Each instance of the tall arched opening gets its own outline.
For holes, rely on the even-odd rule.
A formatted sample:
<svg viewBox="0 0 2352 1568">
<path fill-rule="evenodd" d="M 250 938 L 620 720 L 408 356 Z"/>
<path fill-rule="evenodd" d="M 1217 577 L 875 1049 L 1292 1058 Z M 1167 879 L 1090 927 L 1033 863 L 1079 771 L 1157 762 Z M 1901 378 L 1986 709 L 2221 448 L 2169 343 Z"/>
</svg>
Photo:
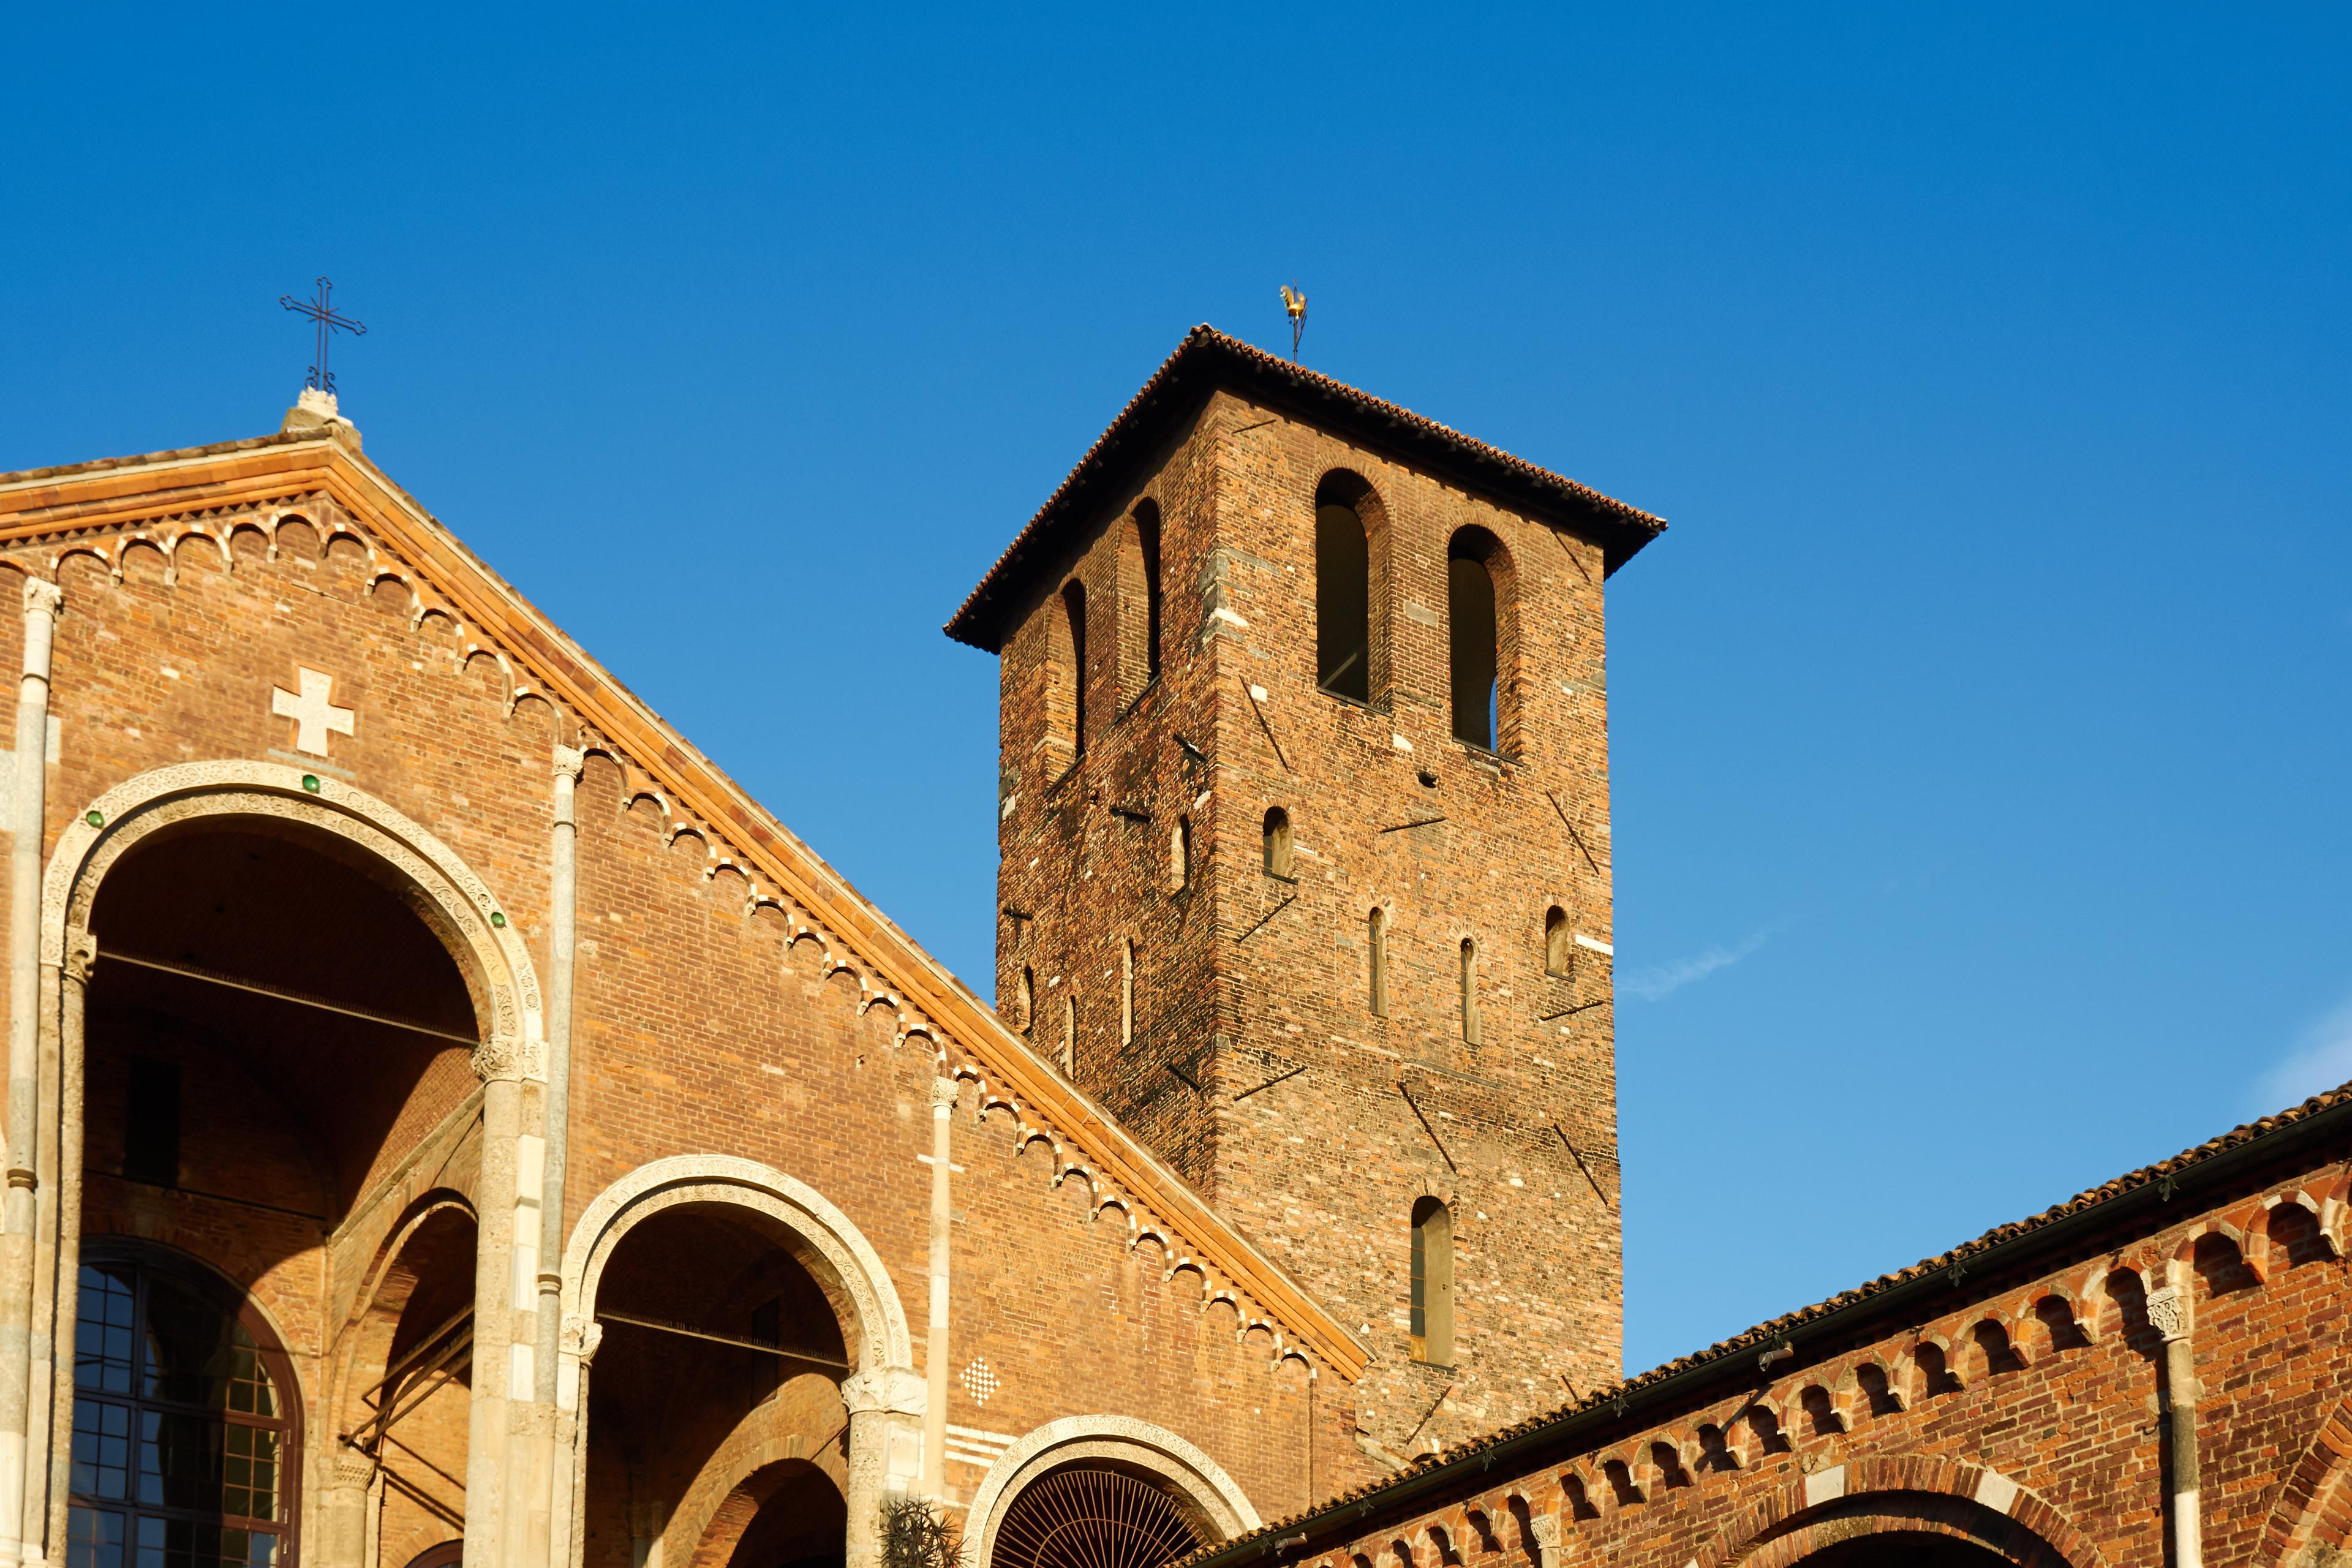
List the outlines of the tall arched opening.
<svg viewBox="0 0 2352 1568">
<path fill-rule="evenodd" d="M 358 790 L 287 767 L 235 762 L 187 764 L 134 779 L 97 800 L 61 835 L 44 881 L 42 952 L 57 979 L 42 1017 L 58 1121 L 40 1143 L 43 1237 L 57 1252 L 55 1299 L 37 1297 L 35 1328 L 73 1373 L 35 1391 L 34 1484 L 43 1487 L 51 1555 L 121 1526 L 128 1551 L 156 1534 L 174 1561 L 254 1564 L 307 1558 L 326 1568 L 401 1563 L 460 1537 L 474 1453 L 473 1310 L 483 1266 L 476 1217 L 488 1065 L 511 1106 L 539 1033 L 537 984 L 487 889 L 431 836 Z M 108 1419 L 143 1422 L 152 1440 L 133 1446 L 129 1507 L 81 1458 Z M 170 1366 L 188 1358 L 158 1326 L 157 1303 L 172 1321 L 212 1323 L 218 1400 Z M 140 1317 L 124 1369 L 79 1368 L 78 1345 L 107 1341 L 125 1311 Z M 416 1173 L 429 1169 L 443 1187 L 420 1198 Z"/>
<path fill-rule="evenodd" d="M 761 1568 L 873 1563 L 882 1495 L 915 1479 L 923 1393 L 903 1311 L 877 1256 L 843 1214 L 804 1184 L 758 1163 L 723 1156 L 677 1156 L 646 1165 L 607 1190 L 582 1215 L 562 1260 L 566 1340 L 561 1398 L 582 1414 L 571 1489 L 583 1568 Z"/>
</svg>

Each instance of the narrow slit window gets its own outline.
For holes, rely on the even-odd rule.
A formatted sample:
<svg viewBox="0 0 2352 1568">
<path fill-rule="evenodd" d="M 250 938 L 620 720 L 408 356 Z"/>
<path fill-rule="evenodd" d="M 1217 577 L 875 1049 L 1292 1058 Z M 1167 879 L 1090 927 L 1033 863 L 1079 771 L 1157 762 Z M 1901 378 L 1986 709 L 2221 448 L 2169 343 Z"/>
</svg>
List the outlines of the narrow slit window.
<svg viewBox="0 0 2352 1568">
<path fill-rule="evenodd" d="M 1135 945 L 1132 940 L 1123 940 L 1121 945 L 1121 992 L 1120 1042 L 1122 1047 L 1131 1045 L 1134 1036 L 1136 979 Z"/>
<path fill-rule="evenodd" d="M 1276 805 L 1268 809 L 1264 820 L 1264 870 L 1272 875 L 1284 878 L 1292 877 L 1293 851 L 1292 828 L 1286 811 Z"/>
<path fill-rule="evenodd" d="M 1369 1006 L 1371 1016 L 1384 1017 L 1388 1015 L 1386 946 L 1387 921 L 1384 910 L 1375 907 L 1370 911 L 1367 921 L 1367 942 L 1369 957 Z"/>
<path fill-rule="evenodd" d="M 1077 1070 L 1077 1026 L 1074 994 L 1066 992 L 1063 1014 L 1063 1036 L 1060 1060 L 1061 1070 L 1066 1078 L 1075 1080 Z"/>
<path fill-rule="evenodd" d="M 1411 1359 L 1441 1367 L 1454 1364 L 1452 1217 L 1446 1205 L 1433 1196 L 1417 1198 L 1411 1214 Z"/>
<path fill-rule="evenodd" d="M 1561 908 L 1553 905 L 1547 912 L 1544 935 L 1545 966 L 1547 973 L 1563 978 L 1573 974 L 1573 939 L 1568 917 Z"/>
<path fill-rule="evenodd" d="M 1034 1039 L 1034 970 L 1024 965 L 1020 975 L 1016 1002 L 1017 1026 L 1024 1037 Z"/>
<path fill-rule="evenodd" d="M 1480 1043 L 1479 1014 L 1476 978 L 1476 948 L 1473 939 L 1465 938 L 1460 944 L 1460 998 L 1462 1038 L 1466 1044 L 1476 1045 Z"/>
<path fill-rule="evenodd" d="M 1192 826 L 1189 816 L 1180 817 L 1171 832 L 1170 840 L 1168 875 L 1171 894 L 1181 893 L 1190 887 L 1192 879 Z"/>
</svg>

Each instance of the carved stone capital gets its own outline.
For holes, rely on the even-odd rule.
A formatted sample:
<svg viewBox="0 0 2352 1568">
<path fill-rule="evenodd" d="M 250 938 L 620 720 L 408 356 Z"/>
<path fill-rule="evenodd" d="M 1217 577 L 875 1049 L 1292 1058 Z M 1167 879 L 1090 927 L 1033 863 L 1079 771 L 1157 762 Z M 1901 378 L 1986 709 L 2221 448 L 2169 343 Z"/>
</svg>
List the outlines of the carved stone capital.
<svg viewBox="0 0 2352 1568">
<path fill-rule="evenodd" d="M 913 1417 L 922 1416 L 927 1409 L 927 1387 L 923 1376 L 909 1367 L 882 1367 L 861 1372 L 845 1380 L 841 1386 L 845 1409 L 852 1417 L 878 1412 Z"/>
<path fill-rule="evenodd" d="M 39 614 L 55 616 L 61 608 L 62 590 L 55 584 L 36 577 L 26 576 L 24 586 L 24 607 L 26 614 Z"/>
<path fill-rule="evenodd" d="M 2167 1342 L 2183 1339 L 2188 1333 L 2186 1305 L 2181 1289 L 2174 1285 L 2168 1285 L 2147 1292 L 2146 1306 L 2148 1321 Z"/>
<path fill-rule="evenodd" d="M 364 1489 L 373 1483 L 379 1467 L 374 1457 L 347 1443 L 338 1443 L 333 1458 L 334 1486 Z"/>
<path fill-rule="evenodd" d="M 953 1110 L 960 1097 L 960 1082 L 952 1077 L 936 1077 L 931 1082 L 931 1103 L 935 1110 Z"/>
<path fill-rule="evenodd" d="M 601 1344 L 604 1334 L 603 1324 L 593 1321 L 584 1322 L 575 1314 L 565 1314 L 560 1331 L 560 1347 L 562 1352 L 573 1355 L 583 1367 L 590 1364 Z"/>
<path fill-rule="evenodd" d="M 552 770 L 555 776 L 577 782 L 583 771 L 585 752 L 581 749 L 557 744 L 552 748 Z"/>
<path fill-rule="evenodd" d="M 98 958 L 98 945 L 93 936 L 87 931 L 78 933 L 69 940 L 62 966 L 63 977 L 74 984 L 86 986 Z"/>
<path fill-rule="evenodd" d="M 519 1080 L 526 1076 L 525 1042 L 515 1037 L 495 1036 L 476 1047 L 472 1054 L 470 1065 L 476 1076 L 484 1082 L 501 1080 Z"/>
</svg>

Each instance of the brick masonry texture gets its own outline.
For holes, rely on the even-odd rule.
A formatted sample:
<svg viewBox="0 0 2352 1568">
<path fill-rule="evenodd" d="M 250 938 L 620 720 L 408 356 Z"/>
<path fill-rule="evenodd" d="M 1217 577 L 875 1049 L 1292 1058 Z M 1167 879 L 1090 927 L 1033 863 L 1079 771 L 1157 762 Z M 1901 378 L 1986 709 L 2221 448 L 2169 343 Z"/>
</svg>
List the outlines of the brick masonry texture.
<svg viewBox="0 0 2352 1568">
<path fill-rule="evenodd" d="M 277 759 L 347 779 L 435 833 L 493 889 L 500 910 L 546 964 L 551 747 L 581 731 L 450 613 L 425 613 L 354 518 L 316 495 L 264 509 L 207 508 L 201 518 L 230 548 L 201 537 L 166 552 L 113 527 L 16 550 L 5 562 L 63 585 L 50 707 L 63 736 L 47 784 L 48 843 L 111 786 L 163 765 L 213 758 Z M 639 773 L 593 753 L 579 790 L 578 971 L 567 1210 L 575 1217 L 610 1184 L 652 1160 L 681 1153 L 741 1155 L 792 1173 L 842 1209 L 884 1259 L 925 1356 L 923 1333 L 935 1040 L 901 1035 L 848 953 L 784 916 Z M 1128 1205 L 1103 1212 L 1027 1112 L 968 1081 L 953 1123 L 953 1367 L 985 1360 L 996 1381 L 984 1404 L 951 1379 L 949 1422 L 1014 1436 L 1070 1414 L 1129 1415 L 1169 1428 L 1206 1452 L 1267 1515 L 1293 1509 L 1370 1472 L 1347 1438 L 1356 1417 L 1350 1384 L 1283 1348 L 1260 1306 L 1205 1273 L 1165 1226 L 1130 1246 Z M 395 1233 L 437 1201 L 471 1202 L 482 1131 L 462 1046 L 398 1083 L 351 1061 L 342 1091 L 381 1099 L 382 1145 L 324 1156 L 353 1179 L 323 1185 L 299 1110 L 266 1081 L 190 1074 L 188 1128 L 177 1190 L 125 1182 L 121 1063 L 94 1038 L 89 1079 L 88 1232 L 133 1235 L 183 1253 L 248 1290 L 284 1340 L 299 1387 L 313 1518 L 332 1437 L 365 1415 L 357 1395 L 406 1342 L 362 1289 L 393 1257 Z M 633 1532 L 662 1529 L 688 1499 L 735 1482 L 709 1468 L 752 1448 L 838 1468 L 842 1404 L 793 1382 L 751 1411 L 702 1394 L 721 1373 L 707 1366 L 682 1376 L 672 1411 L 589 1421 L 587 1561 L 628 1564 Z M 462 1383 L 435 1395 L 399 1432 L 415 1451 L 389 1456 L 381 1560 L 396 1563 L 456 1532 L 464 1505 L 466 1411 Z M 333 675 L 332 700 L 358 716 L 324 762 L 294 752 L 294 723 L 270 708 L 302 667 Z M 687 1280 L 692 1248 L 651 1237 L 614 1268 Z M 738 1318 L 751 1303 L 679 1288 L 662 1315 L 708 1323 Z M 597 1401 L 627 1381 L 618 1328 L 598 1359 Z M 108 968 L 102 928 L 91 1016 L 130 971 Z M 968 1498 L 982 1469 L 950 1455 L 950 1496 Z M 21 621 L 0 616 L 0 658 L 20 658 Z M 539 1128 L 537 1089 L 526 1095 L 525 1131 Z M 457 1270 L 470 1300 L 470 1239 Z"/>
<path fill-rule="evenodd" d="M 1469 1444 L 1439 1467 L 1352 1493 L 1307 1523 L 1280 1522 L 1224 1552 L 1226 1563 L 1263 1557 L 1266 1536 L 1294 1536 L 1285 1560 L 1331 1568 L 1450 1563 L 1717 1567 L 1735 1561 L 1780 1566 L 1840 1541 L 1885 1532 L 1946 1534 L 2022 1563 L 2162 1563 L 2169 1561 L 2164 1341 L 2148 1319 L 2148 1292 L 2171 1282 L 2189 1299 L 2206 1562 L 2324 1565 L 2352 1538 L 2352 1357 L 2347 1357 L 2346 1226 L 2352 1094 L 2339 1090 L 2280 1121 L 2314 1135 L 2215 1173 L 2194 1197 L 2174 1188 L 2199 1176 L 2189 1157 L 2077 1201 L 2085 1223 L 2015 1260 L 1980 1244 L 1878 1283 L 1913 1288 L 1878 1311 L 1868 1290 L 1780 1321 L 1555 1416 Z M 2101 1207 L 2128 1191 L 2156 1201 L 2107 1220 Z"/>
<path fill-rule="evenodd" d="M 897 959 L 912 949 L 748 803 L 706 790 L 683 738 L 631 718 L 583 654 L 329 437 L 255 441 L 0 479 L 0 563 L 62 594 L 45 848 L 111 789 L 166 765 L 221 759 L 291 764 L 366 792 L 449 846 L 542 968 L 550 960 L 551 757 L 558 745 L 588 752 L 579 788 L 577 991 L 566 1205 L 573 1219 L 648 1163 L 681 1154 L 739 1156 L 806 1183 L 877 1254 L 924 1342 L 933 1084 L 960 1084 L 951 1119 L 949 1500 L 970 1502 L 986 1469 L 969 1452 L 1068 1415 L 1124 1416 L 1195 1444 L 1276 1522 L 1212 1551 L 1214 1568 L 1785 1568 L 1884 1534 L 1882 1552 L 1916 1554 L 1923 1536 L 2039 1568 L 2169 1562 L 2164 1354 L 2149 1293 L 2182 1290 L 2198 1378 L 2194 1394 L 2208 1562 L 2336 1568 L 2352 1533 L 2352 1098 L 2344 1092 L 2119 1180 L 2060 1208 L 1624 1384 L 1609 958 L 1612 930 L 1602 584 L 1633 548 L 1586 520 L 1500 505 L 1490 489 L 1229 389 L 1160 426 L 1082 525 L 1040 535 L 1016 582 L 991 577 L 1003 636 L 997 981 L 1009 1038 L 982 1007 Z M 514 1145 L 488 1137 L 467 1045 L 321 1020 L 266 1062 L 251 1039 L 172 1027 L 172 993 L 109 933 L 153 937 L 175 892 L 131 851 L 110 876 L 147 905 L 97 902 L 89 991 L 82 1229 L 116 1245 L 163 1247 L 247 1292 L 257 1332 L 283 1345 L 299 1415 L 305 1545 L 378 1379 L 476 1300 L 476 1202 Z M 823 1551 L 847 1475 L 839 1363 L 854 1356 L 856 1319 L 804 1268 L 801 1243 L 749 1209 L 681 1203 L 627 1233 L 604 1267 L 602 1306 L 792 1349 L 788 1363 L 611 1321 L 593 1359 L 578 1521 L 585 1563 L 718 1568 Z M 432 1388 L 383 1452 L 371 1563 L 401 1564 L 463 1527 L 469 1374 Z M 1316 689 L 1312 526 L 1317 492 L 1335 475 L 1374 529 L 1376 673 L 1370 705 Z M 1505 600 L 1503 731 L 1496 753 L 1452 740 L 1446 711 L 1446 542 L 1475 528 Z M 1410 1213 L 1433 1194 L 1455 1216 L 1457 1349 L 1448 1367 L 1412 1361 L 1406 1324 Z M 136 1064 L 158 1059 L 185 1074 L 176 1179 L 145 1180 L 131 1167 Z M 323 761 L 297 751 L 272 692 L 320 670 L 356 718 Z M 354 901 L 304 909 L 356 973 L 393 963 Z M 1143 592 L 1143 521 L 1157 518 L 1164 595 L 1155 679 Z M 1365 916 L 1389 918 L 1388 1013 L 1369 1008 Z M 1261 826 L 1270 806 L 1296 833 L 1291 874 L 1263 868 Z M 1592 944 L 1546 964 L 1545 912 L 1556 906 Z M 1477 1043 L 1464 1038 L 1455 968 L 1475 942 Z M 1083 661 L 1054 619 L 1070 581 L 1085 591 Z M 218 826 L 190 822 L 150 840 L 160 856 Z M 22 621 L 0 615 L 0 660 L 21 662 Z M 521 1134 L 546 1131 L 535 1083 L 520 1091 Z M 1171 838 L 1189 822 L 1191 874 L 1175 886 Z M 1835 1210 L 1788 1217 L 1790 1245 Z"/>
<path fill-rule="evenodd" d="M 1038 574 L 1002 651 L 999 1007 L 1321 1297 L 1376 1350 L 1358 1415 L 1374 1454 L 1395 1457 L 1528 1414 L 1620 1374 L 1622 1306 L 1614 1126 L 1602 551 L 1566 525 L 1507 510 L 1279 412 L 1217 393 L 1054 572 Z M 1337 478 L 1372 532 L 1374 690 L 1370 707 L 1318 689 L 1315 557 L 1316 495 Z M 1454 740 L 1448 712 L 1447 542 L 1465 528 L 1490 534 L 1503 619 L 1500 754 Z M 1454 1223 L 1456 1355 L 1449 1366 L 1414 1362 L 1408 1337 L 1410 1211 L 1423 1194 L 1446 1201 Z M 1162 666 L 1148 685 L 1136 518 L 1158 516 L 1160 531 Z M 1556 908 L 1600 947 L 1576 946 L 1569 973 L 1546 973 L 1546 911 Z M 1387 1016 L 1370 1011 L 1367 921 L 1376 906 L 1387 918 Z M 1265 869 L 1263 826 L 1273 806 L 1288 814 L 1297 847 L 1289 878 Z M 1479 1044 L 1464 1041 L 1457 967 L 1464 940 L 1476 943 Z M 1073 672 L 1062 586 L 1084 587 L 1086 669 Z M 1194 869 L 1188 888 L 1174 887 L 1172 838 L 1189 821 Z M 1087 717 L 1082 756 L 1070 743 L 1076 711 Z M 1122 994 L 1131 942 L 1135 999 Z"/>
</svg>

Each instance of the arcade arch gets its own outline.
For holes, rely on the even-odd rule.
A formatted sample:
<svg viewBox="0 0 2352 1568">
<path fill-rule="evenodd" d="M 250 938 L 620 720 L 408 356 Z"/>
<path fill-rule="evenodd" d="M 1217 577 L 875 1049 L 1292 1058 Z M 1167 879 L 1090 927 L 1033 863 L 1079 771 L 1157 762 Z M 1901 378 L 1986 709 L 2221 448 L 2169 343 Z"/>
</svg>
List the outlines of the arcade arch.
<svg viewBox="0 0 2352 1568">
<path fill-rule="evenodd" d="M 583 1417 L 571 1463 L 572 1504 L 588 1568 L 720 1567 L 756 1549 L 872 1563 L 880 1497 L 888 1485 L 916 1480 L 924 1394 L 904 1312 L 878 1256 L 845 1215 L 803 1183 L 752 1160 L 700 1154 L 657 1160 L 621 1180 L 587 1207 L 568 1245 L 562 1269 L 564 1331 L 558 1401 Z"/>
<path fill-rule="evenodd" d="M 40 1246 L 56 1250 L 53 1277 L 81 1288 L 35 1300 L 35 1331 L 71 1367 L 78 1321 L 102 1333 L 124 1293 L 109 1282 L 129 1266 L 134 1303 L 150 1289 L 126 1247 L 185 1258 L 230 1282 L 217 1307 L 237 1324 L 270 1323 L 281 1364 L 268 1394 L 284 1412 L 272 1517 L 236 1510 L 226 1489 L 207 1519 L 186 1494 L 163 1521 L 120 1516 L 126 1530 L 165 1530 L 199 1561 L 236 1537 L 276 1562 L 304 1548 L 331 1568 L 359 1563 L 363 1505 L 396 1446 L 445 1482 L 439 1510 L 406 1533 L 426 1548 L 454 1538 L 482 1457 L 470 1446 L 472 1306 L 486 1268 L 478 1201 L 511 1234 L 513 1176 L 480 1193 L 481 1143 L 516 1116 L 523 1079 L 539 1075 L 539 989 L 528 957 L 487 888 L 443 844 L 394 810 L 339 781 L 269 763 L 179 764 L 124 783 L 90 804 L 62 833 L 43 875 L 43 1104 L 55 1109 L 37 1145 Z M 29 1475 L 43 1487 L 52 1558 L 80 1529 L 100 1529 L 70 1465 L 77 1401 L 71 1384 L 35 1387 Z M 403 1196 L 438 1181 L 455 1186 L 422 1207 Z M 86 1419 L 103 1419 L 104 1390 L 91 1390 Z M 230 1426 L 254 1426 L 254 1411 L 230 1407 Z M 293 1479 L 309 1474 L 310 1511 Z"/>
</svg>

